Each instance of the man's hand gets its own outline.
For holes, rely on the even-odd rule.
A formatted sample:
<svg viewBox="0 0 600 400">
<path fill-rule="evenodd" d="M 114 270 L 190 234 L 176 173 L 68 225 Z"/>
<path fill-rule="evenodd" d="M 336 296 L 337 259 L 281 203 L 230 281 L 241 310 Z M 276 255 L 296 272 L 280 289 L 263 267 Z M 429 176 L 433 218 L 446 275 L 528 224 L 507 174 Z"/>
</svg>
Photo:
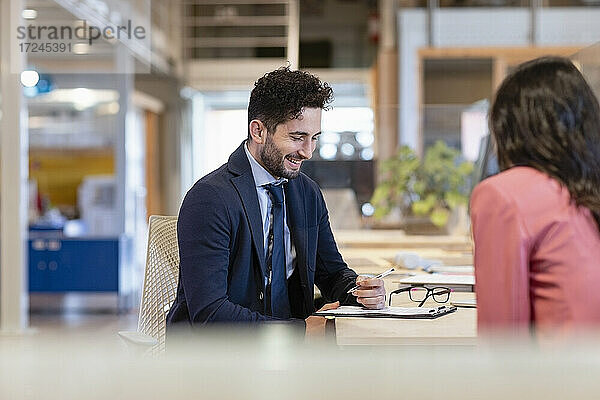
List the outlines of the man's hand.
<svg viewBox="0 0 600 400">
<path fill-rule="evenodd" d="M 377 279 L 364 276 L 357 276 L 356 284 L 360 286 L 360 288 L 354 291 L 353 295 L 357 297 L 357 301 L 365 307 L 369 309 L 381 309 L 385 307 L 385 291 L 383 279 Z"/>
<path fill-rule="evenodd" d="M 325 331 L 326 318 L 318 316 L 310 316 L 305 320 L 306 324 L 306 337 L 309 338 L 324 337 Z M 325 304 L 319 311 L 325 311 L 338 308 L 340 305 L 339 300 L 338 302 Z"/>
</svg>

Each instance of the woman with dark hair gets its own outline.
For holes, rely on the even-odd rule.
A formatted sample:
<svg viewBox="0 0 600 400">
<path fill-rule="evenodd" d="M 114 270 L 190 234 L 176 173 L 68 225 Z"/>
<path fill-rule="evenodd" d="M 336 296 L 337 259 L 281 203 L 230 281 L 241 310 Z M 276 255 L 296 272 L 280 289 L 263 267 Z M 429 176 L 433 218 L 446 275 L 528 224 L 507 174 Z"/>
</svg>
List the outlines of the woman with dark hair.
<svg viewBox="0 0 600 400">
<path fill-rule="evenodd" d="M 579 71 L 567 58 L 545 57 L 523 64 L 504 81 L 498 90 L 490 115 L 490 128 L 496 144 L 501 173 L 484 180 L 474 189 L 471 199 L 471 214 L 475 253 L 476 290 L 478 306 L 478 325 L 482 333 L 522 333 L 532 331 L 538 337 L 561 335 L 600 326 L 600 111 L 597 99 Z"/>
</svg>

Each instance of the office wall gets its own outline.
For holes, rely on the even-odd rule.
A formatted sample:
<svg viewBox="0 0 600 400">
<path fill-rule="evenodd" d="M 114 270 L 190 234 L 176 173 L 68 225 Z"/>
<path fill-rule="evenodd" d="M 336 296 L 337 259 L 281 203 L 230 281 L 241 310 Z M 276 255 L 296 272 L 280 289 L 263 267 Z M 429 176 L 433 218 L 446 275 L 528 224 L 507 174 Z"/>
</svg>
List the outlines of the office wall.
<svg viewBox="0 0 600 400">
<path fill-rule="evenodd" d="M 536 24 L 532 27 L 530 10 L 526 8 L 459 8 L 455 9 L 443 8 L 434 11 L 431 26 L 432 35 L 429 37 L 427 9 L 399 9 L 397 15 L 398 37 L 398 59 L 399 119 L 398 123 L 399 143 L 418 148 L 420 143 L 419 132 L 420 120 L 418 79 L 419 75 L 418 52 L 420 48 L 431 46 L 440 48 L 467 47 L 525 47 L 533 45 L 540 46 L 588 46 L 597 41 L 600 36 L 600 7 L 587 7 L 583 8 L 543 8 L 538 10 L 535 18 Z"/>
<path fill-rule="evenodd" d="M 29 156 L 29 179 L 37 182 L 39 194 L 47 197 L 52 205 L 62 207 L 69 206 L 74 208 L 77 204 L 77 190 L 84 177 L 90 175 L 114 175 L 114 151 L 110 148 L 105 149 L 30 149 Z"/>
<path fill-rule="evenodd" d="M 424 83 L 423 87 L 424 93 L 423 104 L 470 104 L 482 99 L 489 98 L 492 91 L 492 66 L 490 60 L 485 61 L 469 60 L 464 61 L 458 60 L 454 62 L 448 60 L 442 63 L 435 60 L 430 60 L 424 64 Z"/>
<path fill-rule="evenodd" d="M 177 215 L 183 195 L 188 188 L 189 177 L 186 168 L 191 171 L 191 153 L 185 150 L 191 148 L 186 142 L 186 137 L 190 134 L 186 130 L 186 118 L 192 118 L 185 115 L 186 109 L 186 100 L 179 95 L 181 86 L 176 79 L 159 75 L 146 74 L 135 76 L 135 89 L 161 100 L 165 106 L 164 112 L 158 117 L 157 150 L 155 154 L 159 157 L 160 185 L 157 189 L 161 194 L 160 205 L 160 213 L 168 215 Z"/>
</svg>

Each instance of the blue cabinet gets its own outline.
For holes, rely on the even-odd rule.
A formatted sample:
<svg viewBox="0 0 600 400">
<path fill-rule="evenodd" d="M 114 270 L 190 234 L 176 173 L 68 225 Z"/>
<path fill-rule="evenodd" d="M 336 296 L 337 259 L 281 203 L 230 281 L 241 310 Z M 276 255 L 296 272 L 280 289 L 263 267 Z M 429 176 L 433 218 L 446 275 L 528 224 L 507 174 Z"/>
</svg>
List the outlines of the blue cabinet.
<svg viewBox="0 0 600 400">
<path fill-rule="evenodd" d="M 120 244 L 119 238 L 87 239 L 41 237 L 29 239 L 29 292 L 119 292 L 119 266 Z"/>
</svg>

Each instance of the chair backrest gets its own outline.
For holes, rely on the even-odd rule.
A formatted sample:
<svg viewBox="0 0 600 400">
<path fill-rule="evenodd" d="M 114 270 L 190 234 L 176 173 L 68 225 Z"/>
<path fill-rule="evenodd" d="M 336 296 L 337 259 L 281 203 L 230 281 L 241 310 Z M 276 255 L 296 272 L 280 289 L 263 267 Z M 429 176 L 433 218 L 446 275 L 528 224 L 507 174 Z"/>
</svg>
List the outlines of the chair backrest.
<svg viewBox="0 0 600 400">
<path fill-rule="evenodd" d="M 177 216 L 160 216 L 152 215 L 149 220 L 147 254 L 146 265 L 138 325 L 138 331 L 151 336 L 158 340 L 158 344 L 152 348 L 152 353 L 164 352 L 165 344 L 166 316 L 176 296 L 180 263 L 177 236 Z"/>
</svg>

